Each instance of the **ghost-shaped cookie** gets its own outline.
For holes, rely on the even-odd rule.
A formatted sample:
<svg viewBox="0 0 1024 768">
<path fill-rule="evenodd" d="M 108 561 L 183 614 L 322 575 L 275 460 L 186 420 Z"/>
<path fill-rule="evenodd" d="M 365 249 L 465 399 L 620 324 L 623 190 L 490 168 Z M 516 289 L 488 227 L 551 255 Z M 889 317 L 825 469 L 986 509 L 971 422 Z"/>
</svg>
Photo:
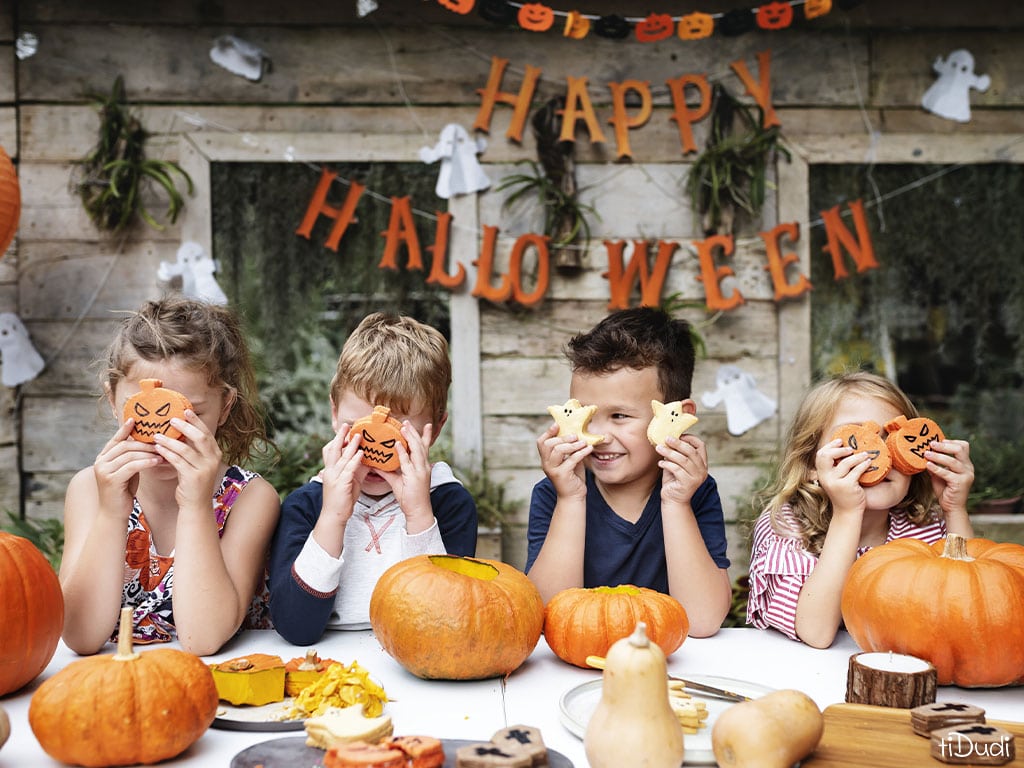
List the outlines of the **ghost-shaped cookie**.
<svg viewBox="0 0 1024 768">
<path fill-rule="evenodd" d="M 684 411 L 682 407 L 682 401 L 675 401 L 666 404 L 656 400 L 651 401 L 653 417 L 647 428 L 647 436 L 652 445 L 663 445 L 669 436 L 679 438 L 685 431 L 698 422 L 698 417 Z"/>
<path fill-rule="evenodd" d="M 587 428 L 592 417 L 596 410 L 596 405 L 583 406 L 576 398 L 571 398 L 562 405 L 553 405 L 546 408 L 559 427 L 558 437 L 572 434 L 583 440 L 589 445 L 596 445 L 605 439 L 604 435 L 588 433 Z"/>
</svg>

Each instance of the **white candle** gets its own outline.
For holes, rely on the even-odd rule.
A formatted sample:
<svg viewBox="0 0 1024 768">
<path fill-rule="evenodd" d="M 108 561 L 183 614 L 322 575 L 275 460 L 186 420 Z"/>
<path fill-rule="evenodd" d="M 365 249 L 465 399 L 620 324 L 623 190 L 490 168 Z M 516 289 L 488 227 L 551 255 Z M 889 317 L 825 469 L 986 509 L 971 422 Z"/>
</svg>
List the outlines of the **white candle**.
<svg viewBox="0 0 1024 768">
<path fill-rule="evenodd" d="M 932 666 L 927 661 L 913 656 L 891 652 L 870 652 L 857 655 L 857 661 L 864 666 L 883 671 L 909 674 L 927 671 Z"/>
</svg>

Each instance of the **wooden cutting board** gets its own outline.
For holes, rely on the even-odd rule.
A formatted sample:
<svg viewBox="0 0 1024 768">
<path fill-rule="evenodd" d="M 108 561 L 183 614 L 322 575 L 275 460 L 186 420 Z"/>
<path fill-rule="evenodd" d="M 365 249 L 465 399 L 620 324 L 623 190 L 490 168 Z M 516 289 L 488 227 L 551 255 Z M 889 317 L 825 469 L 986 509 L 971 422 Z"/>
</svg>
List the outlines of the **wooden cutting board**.
<svg viewBox="0 0 1024 768">
<path fill-rule="evenodd" d="M 940 768 L 946 764 L 930 756 L 930 740 L 915 734 L 911 727 L 909 710 L 856 704 L 835 704 L 824 709 L 825 727 L 823 736 L 812 756 L 801 762 L 801 768 L 910 768 L 920 766 L 927 768 Z M 1016 735 L 1016 758 L 1006 766 L 1024 766 L 1024 724 L 993 720 L 989 723 L 1002 728 Z"/>
</svg>

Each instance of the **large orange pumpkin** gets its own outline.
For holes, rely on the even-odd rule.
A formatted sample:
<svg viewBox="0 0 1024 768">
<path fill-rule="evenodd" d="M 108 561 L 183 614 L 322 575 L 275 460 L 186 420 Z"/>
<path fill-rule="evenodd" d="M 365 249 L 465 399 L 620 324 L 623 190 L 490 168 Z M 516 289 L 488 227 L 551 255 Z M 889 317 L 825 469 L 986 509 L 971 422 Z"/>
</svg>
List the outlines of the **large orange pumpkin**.
<svg viewBox="0 0 1024 768">
<path fill-rule="evenodd" d="M 17 230 L 20 218 L 21 204 L 20 186 L 16 172 L 11 159 L 0 146 L 0 258 L 4 255 Z"/>
<path fill-rule="evenodd" d="M 844 588 L 841 605 L 844 622 L 852 637 L 864 651 L 894 651 L 928 660 L 936 667 L 938 684 L 971 687 L 990 687 L 1024 683 L 1024 545 L 1000 544 L 982 538 L 967 539 L 951 533 L 945 541 L 931 545 L 916 539 L 899 539 L 874 548 L 853 564 Z"/>
<path fill-rule="evenodd" d="M 163 648 L 134 653 L 132 648 L 130 608 L 123 610 L 117 654 L 78 659 L 43 682 L 33 695 L 29 707 L 29 723 L 44 752 L 61 762 L 85 766 L 114 766 L 155 763 L 180 754 L 198 739 L 213 722 L 218 706 L 218 694 L 211 671 L 199 657 L 176 649 Z"/>
<path fill-rule="evenodd" d="M 544 633 L 547 644 L 558 657 L 579 667 L 587 667 L 587 656 L 604 656 L 614 642 L 631 634 L 638 622 L 645 622 L 649 639 L 658 645 L 667 656 L 679 648 L 687 636 L 689 624 L 685 608 L 669 595 L 646 588 L 629 585 L 621 585 L 613 587 L 572 588 L 561 591 L 552 597 L 545 609 Z"/>
<path fill-rule="evenodd" d="M 521 571 L 500 561 L 444 555 L 421 555 L 404 560 L 390 567 L 379 579 L 372 594 L 369 609 L 371 626 L 384 649 L 408 671 L 420 678 L 458 680 L 507 676 L 521 665 L 534 649 L 539 639 L 544 619 L 543 601 L 535 586 Z"/>
<path fill-rule="evenodd" d="M 64 607 L 62 592 L 56 573 L 41 552 L 27 539 L 0 531 L 0 639 L 0 696 L 18 689 L 35 679 L 47 666 L 54 654 L 63 627 Z"/>
</svg>

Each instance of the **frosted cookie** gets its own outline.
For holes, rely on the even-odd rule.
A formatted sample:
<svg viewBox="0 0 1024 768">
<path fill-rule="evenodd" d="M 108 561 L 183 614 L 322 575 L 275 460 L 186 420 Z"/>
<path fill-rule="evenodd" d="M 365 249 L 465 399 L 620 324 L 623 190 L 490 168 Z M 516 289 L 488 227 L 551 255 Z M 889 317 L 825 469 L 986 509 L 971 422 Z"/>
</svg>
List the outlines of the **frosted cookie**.
<svg viewBox="0 0 1024 768">
<path fill-rule="evenodd" d="M 538 729 L 524 725 L 514 725 L 497 731 L 490 740 L 504 751 L 514 753 L 521 753 L 530 757 L 532 766 L 544 766 L 548 764 L 547 749 Z"/>
<path fill-rule="evenodd" d="M 385 744 L 372 744 L 360 741 L 333 746 L 324 756 L 323 764 L 325 768 L 406 768 L 407 760 L 405 753 L 398 749 L 390 747 Z"/>
<path fill-rule="evenodd" d="M 943 441 L 945 437 L 935 421 L 924 417 L 909 419 L 902 415 L 884 425 L 887 433 L 886 445 L 890 453 L 893 467 L 905 474 L 910 475 L 925 471 L 928 462 L 923 455 L 925 451 L 930 450 L 931 444 L 936 441 Z"/>
<path fill-rule="evenodd" d="M 442 743 L 439 739 L 428 736 L 398 736 L 389 740 L 386 745 L 401 750 L 406 756 L 408 760 L 408 768 L 442 768 L 446 760 Z"/>
<path fill-rule="evenodd" d="M 456 752 L 456 768 L 528 768 L 532 765 L 531 758 L 524 752 L 518 752 L 503 748 L 493 742 L 483 742 L 459 747 Z"/>
<path fill-rule="evenodd" d="M 349 433 L 349 440 L 356 434 L 361 434 L 360 449 L 363 453 L 362 464 L 385 471 L 397 471 L 401 465 L 396 447 L 399 443 L 408 451 L 408 444 L 400 431 L 402 423 L 390 416 L 390 410 L 387 406 L 376 405 L 371 415 L 354 421 Z"/>
<path fill-rule="evenodd" d="M 563 405 L 553 405 L 546 408 L 559 428 L 558 436 L 575 435 L 589 445 L 596 445 L 604 440 L 604 435 L 590 434 L 587 430 L 590 421 L 596 410 L 596 405 L 583 406 L 576 398 L 568 399 Z"/>
<path fill-rule="evenodd" d="M 126 400 L 123 410 L 123 419 L 135 419 L 130 437 L 140 442 L 155 443 L 155 434 L 163 434 L 169 438 L 176 439 L 181 438 L 181 432 L 170 424 L 172 418 L 185 419 L 185 409 L 193 409 L 190 402 L 182 393 L 162 387 L 162 381 L 158 379 L 141 379 L 140 384 L 141 389 Z"/>
<path fill-rule="evenodd" d="M 862 424 L 848 424 L 840 426 L 832 435 L 828 441 L 840 439 L 844 445 L 852 449 L 856 452 L 867 452 L 872 459 L 870 466 L 860 477 L 860 484 L 864 486 L 872 486 L 882 481 L 891 469 L 892 463 L 888 448 L 880 435 L 881 427 L 873 421 L 869 421 Z"/>
<path fill-rule="evenodd" d="M 307 718 L 304 722 L 307 746 L 328 750 L 338 745 L 357 741 L 375 743 L 392 735 L 393 725 L 390 715 L 384 714 L 378 717 L 367 717 L 363 715 L 361 706 L 355 705 L 347 707 L 331 707 L 324 714 Z"/>
<path fill-rule="evenodd" d="M 935 730 L 930 735 L 930 751 L 933 758 L 948 764 L 1002 765 L 1015 760 L 1015 736 L 1007 730 L 990 725 L 974 723 Z"/>
<path fill-rule="evenodd" d="M 687 430 L 698 422 L 698 418 L 682 410 L 682 401 L 676 401 L 665 404 L 653 399 L 651 402 L 653 417 L 647 428 L 647 436 L 652 445 L 663 445 L 669 437 L 679 437 Z"/>
<path fill-rule="evenodd" d="M 969 704 L 952 702 L 934 702 L 916 707 L 910 710 L 912 728 L 918 735 L 929 737 L 932 731 L 943 728 L 972 723 L 985 723 L 985 709 Z"/>
</svg>

